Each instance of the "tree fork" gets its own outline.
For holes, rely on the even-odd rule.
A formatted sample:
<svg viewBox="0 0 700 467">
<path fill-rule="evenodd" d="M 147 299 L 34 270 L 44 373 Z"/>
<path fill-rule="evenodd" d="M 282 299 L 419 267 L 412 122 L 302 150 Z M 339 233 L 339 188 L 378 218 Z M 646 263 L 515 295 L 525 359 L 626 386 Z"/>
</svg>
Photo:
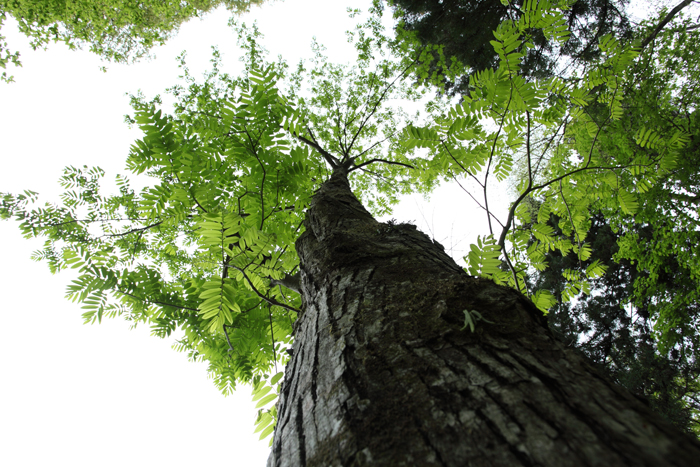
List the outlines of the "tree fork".
<svg viewBox="0 0 700 467">
<path fill-rule="evenodd" d="M 305 222 L 306 230 L 295 243 L 301 262 L 301 286 L 304 306 L 299 319 L 292 358 L 287 367 L 279 404 L 279 417 L 268 467 L 307 466 L 600 466 L 623 465 L 646 466 L 688 466 L 700 459 L 700 444 L 668 424 L 627 391 L 599 375 L 585 359 L 552 336 L 541 313 L 529 300 L 514 290 L 466 274 L 440 247 L 412 225 L 378 223 L 351 193 L 346 168 L 338 167 L 313 197 Z M 474 332 L 465 327 L 465 311 L 477 311 L 485 320 L 477 322 Z"/>
</svg>

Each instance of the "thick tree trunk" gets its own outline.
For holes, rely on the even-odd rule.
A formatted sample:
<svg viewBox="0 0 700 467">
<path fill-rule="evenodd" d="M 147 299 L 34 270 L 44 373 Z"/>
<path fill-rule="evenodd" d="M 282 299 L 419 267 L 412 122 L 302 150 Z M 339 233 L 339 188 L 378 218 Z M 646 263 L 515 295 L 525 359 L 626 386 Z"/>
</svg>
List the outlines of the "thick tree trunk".
<svg viewBox="0 0 700 467">
<path fill-rule="evenodd" d="M 523 295 L 485 280 L 468 276 L 441 248 L 413 226 L 377 223 L 352 194 L 344 170 L 339 168 L 314 197 L 307 215 L 306 230 L 296 243 L 301 262 L 303 312 L 297 323 L 293 357 L 287 368 L 279 403 L 279 418 L 268 466 L 584 466 L 688 466 L 700 463 L 700 444 L 659 419 L 641 401 L 602 377 L 582 357 L 552 337 L 540 312 Z M 483 317 L 473 332 L 465 325 L 465 311 L 477 310 Z"/>
</svg>

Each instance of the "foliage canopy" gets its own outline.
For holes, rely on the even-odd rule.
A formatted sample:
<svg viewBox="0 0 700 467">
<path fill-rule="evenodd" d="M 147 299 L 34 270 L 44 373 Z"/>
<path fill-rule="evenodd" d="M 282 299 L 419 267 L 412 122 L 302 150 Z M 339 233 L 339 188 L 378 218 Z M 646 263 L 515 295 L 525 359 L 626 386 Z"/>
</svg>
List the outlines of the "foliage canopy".
<svg viewBox="0 0 700 467">
<path fill-rule="evenodd" d="M 31 46 L 35 49 L 47 46 L 51 41 L 63 42 L 73 49 L 87 45 L 91 51 L 110 61 L 119 62 L 133 61 L 146 55 L 152 46 L 161 45 L 176 32 L 181 24 L 193 18 L 198 17 L 222 5 L 236 14 L 247 11 L 251 5 L 260 4 L 264 0 L 194 0 L 185 2 L 156 0 L 137 1 L 121 0 L 100 1 L 84 0 L 66 2 L 26 0 L 0 0 L 0 29 L 8 15 L 17 20 L 20 32 L 31 38 Z M 0 67 L 4 69 L 10 64 L 20 66 L 19 53 L 10 50 L 4 36 L 0 35 Z M 0 79 L 12 82 L 12 77 L 4 71 Z"/>
<path fill-rule="evenodd" d="M 490 42 L 497 57 L 496 65 L 471 74 L 468 93 L 459 104 L 430 103 L 431 118 L 424 124 L 385 104 L 392 97 L 416 101 L 423 93 L 402 81 L 409 71 L 434 84 L 457 76 L 464 68 L 445 58 L 444 50 L 404 35 L 400 41 L 388 40 L 382 33 L 376 7 L 375 16 L 353 34 L 359 58 L 353 67 L 329 64 L 316 44 L 310 70 L 303 63 L 292 73 L 284 62 L 266 63 L 255 28 L 244 33 L 240 44 L 246 51 L 246 74 L 235 78 L 219 71 L 217 58 L 204 84 L 191 79 L 182 57 L 186 85 L 169 88 L 177 100 L 172 115 L 159 110 L 160 100 L 132 96 L 134 115 L 127 119 L 144 131 L 126 161 L 130 172 L 150 175 L 152 183 L 136 192 L 125 177 L 118 177 L 119 194 L 110 196 L 100 193 L 101 169 L 69 167 L 60 181 L 66 190 L 60 203 L 35 208 L 36 193 L 4 194 L 0 214 L 18 219 L 25 235 L 46 237 L 45 248 L 35 254 L 54 271 L 76 267 L 81 275 L 69 288 L 69 297 L 84 304 L 86 322 L 114 316 L 150 324 L 159 337 L 183 329 L 177 348 L 207 362 L 218 388 L 228 393 L 240 382 L 253 382 L 259 407 L 258 430 L 266 437 L 275 426 L 274 389 L 282 374 L 271 376 L 277 362 L 286 363 L 286 349 L 292 338 L 300 297 L 290 291 L 299 262 L 292 245 L 301 232 L 303 214 L 316 187 L 340 164 L 353 173 L 353 188 L 373 212 L 385 214 L 399 193 L 428 190 L 445 180 L 474 184 L 484 198 L 477 203 L 485 210 L 491 232 L 478 239 L 465 259 L 468 272 L 519 289 L 545 311 L 559 303 L 594 296 L 590 283 L 603 277 L 610 263 L 594 257 L 590 236 L 593 214 L 601 213 L 614 232 L 621 232 L 615 258 L 637 263 L 634 300 L 646 303 L 655 341 L 663 352 L 677 349 L 694 362 L 697 356 L 695 235 L 697 214 L 697 169 L 685 167 L 696 145 L 695 104 L 697 38 L 684 20 L 667 24 L 678 12 L 665 13 L 638 31 L 636 42 L 623 42 L 608 34 L 600 37 L 592 61 L 568 75 L 534 79 L 525 67 L 540 38 L 562 47 L 570 34 L 568 27 L 569 2 L 561 0 L 518 3 L 518 15 L 500 21 Z M 489 207 L 487 193 L 494 180 L 516 180 L 516 198 L 505 217 L 498 217 Z M 545 286 L 533 290 L 530 276 L 547 268 L 553 254 L 572 259 L 555 294 Z M 663 273 L 678 266 L 683 268 L 684 288 L 665 288 Z M 639 248 L 639 225 L 649 226 L 658 249 Z M 665 304 L 669 294 L 688 305 L 684 308 Z"/>
</svg>

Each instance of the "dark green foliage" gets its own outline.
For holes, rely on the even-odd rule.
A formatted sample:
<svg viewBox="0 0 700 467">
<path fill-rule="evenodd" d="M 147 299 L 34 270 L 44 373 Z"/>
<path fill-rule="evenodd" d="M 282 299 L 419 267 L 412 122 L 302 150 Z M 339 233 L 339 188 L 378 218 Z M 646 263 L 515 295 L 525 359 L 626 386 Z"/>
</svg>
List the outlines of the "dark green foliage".
<svg viewBox="0 0 700 467">
<path fill-rule="evenodd" d="M 399 27 L 411 32 L 415 32 L 420 43 L 441 45 L 445 57 L 458 59 L 473 72 L 497 67 L 498 57 L 490 43 L 494 38 L 493 32 L 503 20 L 520 18 L 523 0 L 516 0 L 508 6 L 496 0 L 388 0 L 399 20 Z M 559 46 L 549 40 L 539 31 L 532 31 L 531 40 L 535 46 L 529 50 L 523 62 L 522 71 L 524 75 L 541 78 L 551 76 L 560 58 L 564 57 L 579 61 L 589 61 L 599 56 L 598 40 L 606 34 L 626 36 L 631 28 L 623 8 L 628 0 L 578 0 L 564 15 L 571 34 L 567 42 Z M 465 94 L 468 89 L 468 77 L 464 76 L 454 82 L 445 83 L 452 94 Z"/>
<path fill-rule="evenodd" d="M 576 347 L 596 364 L 605 374 L 637 395 L 647 400 L 651 407 L 677 426 L 687 432 L 697 431 L 699 423 L 695 417 L 700 409 L 698 399 L 700 388 L 696 383 L 700 368 L 693 356 L 679 345 L 664 352 L 659 350 L 655 342 L 653 328 L 654 321 L 648 312 L 654 297 L 648 297 L 635 306 L 634 282 L 641 276 L 647 275 L 628 260 L 613 261 L 619 250 L 617 242 L 622 233 L 614 233 L 601 213 L 592 217 L 589 235 L 592 252 L 590 259 L 581 262 L 573 255 L 562 256 L 560 252 L 554 251 L 545 255 L 550 267 L 535 276 L 534 290 L 548 289 L 558 299 L 548 315 L 550 327 L 563 341 Z M 608 267 L 607 273 L 591 281 L 592 293 L 580 295 L 575 302 L 562 302 L 562 279 L 565 269 L 584 270 L 595 261 L 599 261 Z M 676 271 L 667 275 L 664 286 L 670 289 L 681 288 L 689 279 L 686 272 L 668 257 L 669 271 Z M 637 233 L 648 242 L 653 234 L 651 228 L 639 226 Z M 549 223 L 557 231 L 560 219 L 553 215 Z"/>
</svg>

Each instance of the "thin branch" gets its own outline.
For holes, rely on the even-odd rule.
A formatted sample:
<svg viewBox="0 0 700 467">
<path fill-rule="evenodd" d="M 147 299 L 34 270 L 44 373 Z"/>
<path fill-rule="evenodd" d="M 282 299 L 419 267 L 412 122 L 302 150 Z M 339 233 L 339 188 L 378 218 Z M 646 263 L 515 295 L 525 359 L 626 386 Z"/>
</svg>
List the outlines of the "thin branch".
<svg viewBox="0 0 700 467">
<path fill-rule="evenodd" d="M 503 114 L 498 130 L 495 136 L 488 162 L 484 177 L 484 181 L 482 185 L 484 194 L 484 200 L 487 212 L 490 212 L 488 204 L 487 187 L 489 173 L 492 161 L 494 156 L 497 143 L 500 136 L 509 107 L 513 96 L 513 86 L 511 83 L 509 98 L 505 108 Z M 490 216 L 487 216 L 490 234 L 493 235 L 493 230 Z"/>
<path fill-rule="evenodd" d="M 41 225 L 37 228 L 45 229 L 55 227 L 60 227 L 64 225 L 76 223 L 89 223 L 113 221 L 125 221 L 132 222 L 142 220 L 138 218 L 134 219 L 128 218 L 101 218 L 97 219 L 73 219 L 69 221 Z M 144 221 L 148 218 L 143 218 Z"/>
<path fill-rule="evenodd" d="M 472 172 L 468 170 L 454 157 L 444 141 L 440 141 L 448 154 L 463 171 L 468 175 L 472 177 L 481 187 L 485 187 L 484 186 L 481 182 Z"/>
<path fill-rule="evenodd" d="M 194 193 L 192 193 L 192 189 L 190 186 L 190 194 L 195 203 L 204 213 L 208 213 L 208 211 L 207 210 L 203 208 L 194 195 Z"/>
<path fill-rule="evenodd" d="M 644 49 L 650 42 L 652 42 L 663 29 L 673 18 L 677 14 L 691 3 L 692 3 L 692 0 L 684 0 L 679 4 L 670 12 L 666 16 L 658 25 L 651 34 L 644 39 L 641 44 L 640 49 Z"/>
<path fill-rule="evenodd" d="M 143 235 L 143 230 L 142 230 L 140 231 L 139 232 L 136 241 L 134 244 L 134 247 L 131 255 L 131 259 L 133 262 L 134 257 L 135 257 L 138 245 Z"/>
<path fill-rule="evenodd" d="M 232 352 L 236 352 L 231 343 L 230 339 L 226 330 L 227 327 L 232 328 L 233 328 L 233 326 L 224 324 L 223 327 L 225 336 L 230 349 Z M 261 299 L 257 304 L 251 307 L 246 310 L 240 312 L 240 314 L 244 314 L 251 311 L 259 306 L 263 301 Z"/>
<path fill-rule="evenodd" d="M 486 211 L 488 215 L 490 215 L 503 229 L 504 225 L 500 221 L 494 214 L 489 212 L 467 189 L 462 185 L 454 174 L 450 173 L 450 175 L 460 188 L 467 193 L 478 206 L 482 209 Z"/>
<path fill-rule="evenodd" d="M 390 161 L 382 159 L 375 158 L 370 160 L 354 166 L 347 171 L 351 172 L 358 169 L 375 162 L 380 162 L 392 165 L 397 165 L 412 169 L 415 169 L 415 167 L 409 164 L 402 163 L 393 161 Z"/>
<path fill-rule="evenodd" d="M 346 119 L 345 123 L 345 127 L 344 132 L 361 114 L 361 109 L 367 105 L 370 100 L 371 96 L 371 92 L 376 76 L 375 72 L 370 75 L 370 82 L 367 88 L 367 96 L 363 100 L 363 104 L 359 108 L 354 111 L 352 118 Z M 345 136 L 347 142 L 347 133 Z"/>
<path fill-rule="evenodd" d="M 117 288 L 116 292 L 120 293 L 143 302 L 148 303 L 180 309 L 190 311 L 197 312 L 201 311 L 199 309 L 191 308 L 172 304 L 163 302 L 150 300 L 140 297 L 134 295 L 123 291 Z"/>
<path fill-rule="evenodd" d="M 277 361 L 275 345 L 273 326 L 272 317 L 271 307 L 269 305 L 268 308 L 269 314 L 269 318 L 271 329 L 271 336 L 272 344 L 273 356 L 273 360 L 275 364 L 275 370 L 277 373 Z"/>
<path fill-rule="evenodd" d="M 559 184 L 559 191 L 568 213 L 572 227 L 576 236 L 578 246 L 578 250 L 579 268 L 583 269 L 581 261 L 581 248 L 582 246 L 579 234 L 574 223 L 572 215 L 567 201 L 564 195 L 562 186 L 562 182 L 560 179 Z"/>
<path fill-rule="evenodd" d="M 341 150 L 345 156 L 348 152 L 344 144 L 344 140 L 347 140 L 347 135 L 345 127 L 341 125 L 341 112 L 340 107 L 337 100 L 333 100 L 336 108 L 336 129 L 338 130 L 337 135 L 338 142 Z M 342 127 L 342 135 L 339 133 Z"/>
<path fill-rule="evenodd" d="M 351 150 L 355 142 L 364 128 L 364 127 L 371 117 L 375 114 L 384 98 L 397 81 L 401 79 L 405 76 L 409 69 L 413 67 L 418 61 L 420 57 L 419 53 L 415 60 L 405 67 L 402 71 L 384 90 L 375 103 L 371 110 L 362 121 L 357 131 L 354 135 L 348 147 L 348 151 Z M 424 49 L 424 46 L 421 51 Z"/>
<path fill-rule="evenodd" d="M 159 225 L 163 223 L 164 221 L 162 220 L 158 222 L 144 227 L 132 229 L 126 232 L 113 234 L 108 234 L 102 235 L 97 238 L 107 237 L 111 238 L 112 237 L 119 237 L 128 235 L 132 233 L 138 232 L 142 233 L 146 230 Z"/>
<path fill-rule="evenodd" d="M 269 298 L 262 294 L 254 285 L 244 270 L 236 266 L 230 265 L 226 267 L 235 269 L 239 271 L 244 277 L 249 284 L 252 290 L 264 301 L 272 305 L 278 306 L 295 312 L 300 314 L 300 310 L 285 304 L 279 302 L 273 298 Z"/>
<path fill-rule="evenodd" d="M 526 110 L 527 120 L 526 147 L 526 151 L 528 170 L 528 187 L 531 187 L 533 182 L 532 170 L 531 151 L 531 144 L 530 140 L 531 136 L 531 123 L 530 112 Z"/>
<path fill-rule="evenodd" d="M 398 191 L 398 189 L 390 184 L 392 180 L 391 180 L 386 177 L 382 176 L 382 175 L 364 168 L 359 168 L 365 173 L 367 173 L 379 179 L 380 179 L 389 185 L 393 189 Z"/>
<path fill-rule="evenodd" d="M 228 333 L 226 329 L 228 327 L 232 327 L 232 326 L 224 324 L 223 327 L 225 337 L 228 344 L 231 352 L 236 352 L 231 343 Z"/>
<path fill-rule="evenodd" d="M 262 178 L 260 186 L 260 191 L 261 213 L 261 221 L 260 230 L 262 230 L 264 225 L 265 220 L 265 216 L 264 211 L 265 211 L 264 190 L 264 186 L 266 179 L 267 172 L 264 165 L 260 159 L 255 148 L 257 147 L 257 143 L 251 151 L 253 155 L 258 162 L 262 170 Z M 248 135 L 249 140 L 250 142 L 250 138 Z"/>
<path fill-rule="evenodd" d="M 511 262 L 508 254 L 505 248 L 501 250 L 503 254 L 507 264 L 513 276 L 515 284 L 516 290 L 520 291 L 520 283 L 518 277 L 517 272 Z M 527 288 L 525 283 L 523 283 L 526 292 L 527 292 Z"/>
<path fill-rule="evenodd" d="M 515 211 L 519 204 L 527 195 L 533 192 L 546 187 L 565 178 L 582 171 L 588 170 L 616 168 L 624 168 L 628 166 L 610 167 L 589 167 L 592 159 L 593 150 L 604 124 L 608 122 L 606 118 L 606 122 L 599 126 L 596 134 L 592 141 L 591 146 L 585 166 L 571 171 L 559 177 L 558 177 L 534 187 L 528 187 L 516 200 L 509 211 L 506 224 L 502 230 L 498 243 L 501 250 L 505 250 L 505 238 L 513 222 Z"/>
<path fill-rule="evenodd" d="M 393 137 L 396 132 L 397 131 L 393 131 L 390 135 L 379 141 L 370 146 L 370 147 L 356 156 L 352 157 L 351 160 L 352 163 L 359 158 L 373 149 L 377 146 L 383 143 L 392 137 Z"/>
</svg>

